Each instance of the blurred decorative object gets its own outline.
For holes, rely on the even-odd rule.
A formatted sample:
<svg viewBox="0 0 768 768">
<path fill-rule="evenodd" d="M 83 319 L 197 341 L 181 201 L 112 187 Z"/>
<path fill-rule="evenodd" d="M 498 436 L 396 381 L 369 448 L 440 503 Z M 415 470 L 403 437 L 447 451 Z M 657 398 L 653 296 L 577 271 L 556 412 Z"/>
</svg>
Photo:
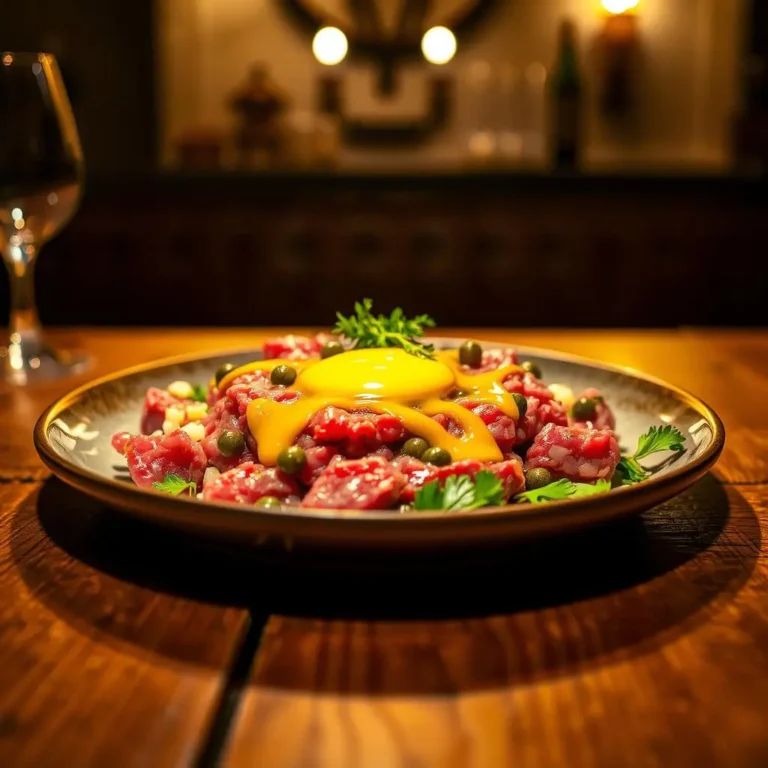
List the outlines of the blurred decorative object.
<svg viewBox="0 0 768 768">
<path fill-rule="evenodd" d="M 186 130 L 176 139 L 176 150 L 179 165 L 185 168 L 212 169 L 220 167 L 222 163 L 222 153 L 225 142 L 221 131 L 213 128 L 199 127 Z"/>
<path fill-rule="evenodd" d="M 470 63 L 463 76 L 464 98 L 461 111 L 463 141 L 472 165 L 490 164 L 534 168 L 540 168 L 545 161 L 546 139 L 546 91 L 547 69 L 541 62 L 531 62 L 520 68 L 509 62 L 503 62 L 492 65 L 490 61 L 476 60 Z"/>
<path fill-rule="evenodd" d="M 346 37 L 338 30 L 340 37 L 335 34 L 331 37 L 320 34 L 330 32 L 331 28 L 323 28 L 313 39 L 313 52 L 318 61 L 326 66 L 332 72 L 321 74 L 318 79 L 318 91 L 317 104 L 318 112 L 333 121 L 346 143 L 356 145 L 409 144 L 422 141 L 444 125 L 449 115 L 451 101 L 452 79 L 444 76 L 433 75 L 431 79 L 430 99 L 426 106 L 424 117 L 418 120 L 403 120 L 382 122 L 354 120 L 344 115 L 343 79 L 332 71 L 343 59 L 342 38 L 346 46 Z M 440 60 L 439 66 L 449 61 L 455 51 L 455 38 L 452 47 L 449 39 L 438 32 L 437 40 L 433 36 L 427 46 L 434 58 Z M 435 32 L 434 27 L 425 36 Z M 333 39 L 337 48 L 332 47 Z"/>
<path fill-rule="evenodd" d="M 321 114 L 335 118 L 338 122 L 343 140 L 347 144 L 361 146 L 411 145 L 425 141 L 447 123 L 451 110 L 452 102 L 453 82 L 451 78 L 434 75 L 431 79 L 429 91 L 429 99 L 425 106 L 423 117 L 416 119 L 390 119 L 378 121 L 371 119 L 366 120 L 349 118 L 344 113 L 344 100 L 342 92 L 342 84 L 339 79 L 332 76 L 320 77 L 318 103 Z"/>
<path fill-rule="evenodd" d="M 496 153 L 496 135 L 494 115 L 497 104 L 497 99 L 494 93 L 494 72 L 490 62 L 485 60 L 475 60 L 470 63 L 467 69 L 466 80 L 467 103 L 464 112 L 468 123 L 466 133 L 467 149 L 472 163 L 488 163 Z"/>
<path fill-rule="evenodd" d="M 378 69 L 377 88 L 379 97 L 390 100 L 398 90 L 398 68 L 405 62 L 419 62 L 442 68 L 454 58 L 459 44 L 457 38 L 471 33 L 495 5 L 495 0 L 415 0 L 411 2 L 394 2 L 390 0 L 352 0 L 342 3 L 332 0 L 287 0 L 280 6 L 312 36 L 312 53 L 320 63 L 330 67 L 337 65 L 348 56 L 356 61 L 371 63 Z M 424 141 L 445 125 L 451 115 L 453 79 L 448 72 L 430 72 L 429 94 L 422 118 L 414 120 L 410 117 L 399 120 L 388 115 L 387 121 L 349 119 L 344 113 L 344 78 L 339 74 L 322 73 L 319 77 L 317 102 L 320 113 L 334 116 L 339 120 L 343 141 L 355 145 L 406 145 Z"/>
<path fill-rule="evenodd" d="M 392 94 L 396 89 L 396 69 L 407 61 L 430 61 L 443 64 L 452 58 L 453 52 L 443 61 L 432 61 L 423 48 L 425 33 L 429 33 L 427 47 L 435 45 L 445 56 L 452 46 L 455 54 L 456 40 L 468 39 L 496 7 L 499 0 L 351 0 L 342 3 L 338 0 L 284 0 L 280 5 L 296 25 L 314 37 L 322 28 L 333 27 L 342 31 L 348 41 L 350 56 L 358 61 L 369 61 L 379 68 L 379 88 L 381 95 Z"/>
<path fill-rule="evenodd" d="M 338 159 L 340 140 L 340 128 L 337 119 L 330 115 L 316 114 L 312 112 L 298 112 L 291 115 L 287 121 L 285 160 L 293 167 L 302 168 L 333 167 Z"/>
<path fill-rule="evenodd" d="M 235 135 L 235 143 L 239 165 L 246 167 L 271 164 L 278 160 L 283 148 L 283 130 L 281 119 L 288 105 L 288 98 L 272 79 L 266 64 L 258 63 L 251 66 L 246 81 L 231 97 L 229 102 L 232 109 L 238 117 L 239 122 Z"/>
<path fill-rule="evenodd" d="M 607 12 L 603 28 L 598 41 L 600 64 L 600 102 L 602 110 L 607 114 L 616 115 L 625 115 L 632 106 L 634 98 L 634 79 L 640 47 L 637 15 L 633 12 L 639 4 L 639 0 L 603 0 L 602 4 Z"/>
<path fill-rule="evenodd" d="M 542 62 L 531 62 L 525 67 L 521 83 L 521 92 L 519 101 L 522 114 L 521 123 L 522 149 L 523 163 L 538 166 L 544 164 L 546 152 L 546 114 L 547 110 L 546 99 L 547 69 Z"/>
<path fill-rule="evenodd" d="M 560 24 L 558 56 L 551 81 L 552 91 L 552 162 L 557 170 L 574 170 L 580 165 L 582 142 L 582 77 L 578 60 L 575 24 L 567 18 Z"/>
<path fill-rule="evenodd" d="M 521 161 L 523 152 L 523 124 L 525 117 L 522 99 L 523 92 L 522 75 L 518 68 L 507 62 L 503 62 L 498 68 L 498 118 L 496 128 L 496 143 L 499 159 L 505 163 L 517 164 Z"/>
</svg>

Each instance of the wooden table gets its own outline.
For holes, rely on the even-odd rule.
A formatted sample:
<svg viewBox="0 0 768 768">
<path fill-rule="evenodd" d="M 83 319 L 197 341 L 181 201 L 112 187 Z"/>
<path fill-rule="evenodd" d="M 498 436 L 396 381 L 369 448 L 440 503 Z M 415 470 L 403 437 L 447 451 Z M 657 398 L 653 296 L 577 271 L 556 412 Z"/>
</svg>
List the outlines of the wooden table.
<svg viewBox="0 0 768 768">
<path fill-rule="evenodd" d="M 49 478 L 31 447 L 31 426 L 44 406 L 76 381 L 29 391 L 0 389 L 0 766 L 46 766 L 361 766 L 759 766 L 768 764 L 768 567 L 763 540 L 768 533 L 768 333 L 683 330 L 664 332 L 473 331 L 473 336 L 551 347 L 641 369 L 694 391 L 721 413 L 728 431 L 726 449 L 714 472 L 684 495 L 634 520 L 509 551 L 502 560 L 432 569 L 345 571 L 343 565 L 320 572 L 275 568 L 119 516 Z M 79 341 L 97 356 L 93 376 L 153 358 L 199 350 L 260 344 L 263 331 L 81 331 L 53 334 L 55 342 Z"/>
</svg>

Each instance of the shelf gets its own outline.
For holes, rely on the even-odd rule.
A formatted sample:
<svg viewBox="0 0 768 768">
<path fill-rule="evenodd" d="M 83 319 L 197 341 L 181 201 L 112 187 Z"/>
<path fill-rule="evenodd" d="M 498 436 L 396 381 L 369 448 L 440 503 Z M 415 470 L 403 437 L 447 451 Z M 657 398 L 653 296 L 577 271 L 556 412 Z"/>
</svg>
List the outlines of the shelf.
<svg viewBox="0 0 768 768">
<path fill-rule="evenodd" d="M 148 175 L 90 178 L 85 193 L 102 195 L 143 194 L 160 197 L 213 197 L 230 199 L 235 196 L 256 197 L 285 194 L 305 197 L 325 193 L 406 194 L 426 194 L 448 197 L 475 195 L 517 196 L 522 195 L 616 195 L 634 197 L 649 195 L 659 196 L 700 195 L 728 196 L 734 194 L 763 195 L 768 188 L 768 177 L 706 171 L 626 172 L 556 173 L 502 169 L 449 169 L 417 173 L 412 170 L 394 169 L 387 171 L 345 171 L 297 169 L 266 171 L 166 171 Z"/>
</svg>

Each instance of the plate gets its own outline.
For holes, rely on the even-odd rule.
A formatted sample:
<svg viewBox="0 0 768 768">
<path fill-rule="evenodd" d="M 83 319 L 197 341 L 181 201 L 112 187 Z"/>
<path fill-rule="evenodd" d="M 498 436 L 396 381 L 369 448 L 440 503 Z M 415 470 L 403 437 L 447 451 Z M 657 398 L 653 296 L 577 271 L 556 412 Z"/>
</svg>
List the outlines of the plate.
<svg viewBox="0 0 768 768">
<path fill-rule="evenodd" d="M 686 436 L 686 451 L 669 457 L 651 479 L 636 485 L 615 489 L 601 496 L 542 504 L 509 505 L 472 511 L 403 513 L 382 511 L 337 510 L 309 511 L 296 507 L 268 511 L 141 490 L 131 482 L 123 459 L 111 448 L 111 436 L 118 431 L 136 431 L 146 388 L 151 386 L 164 387 L 178 379 L 204 383 L 223 362 L 242 364 L 261 357 L 260 351 L 243 350 L 167 359 L 117 372 L 76 389 L 53 403 L 42 415 L 35 427 L 34 444 L 44 463 L 63 481 L 111 506 L 162 525 L 180 528 L 210 537 L 269 548 L 385 551 L 432 550 L 490 545 L 580 528 L 643 511 L 677 494 L 695 482 L 715 463 L 724 446 L 725 432 L 721 420 L 706 404 L 686 391 L 633 370 L 611 366 L 576 356 L 512 344 L 520 358 L 538 362 L 546 382 L 566 384 L 577 392 L 591 385 L 601 390 L 616 415 L 621 450 L 634 449 L 638 437 L 652 425 L 673 424 Z M 440 348 L 456 348 L 463 339 L 429 339 Z"/>
</svg>

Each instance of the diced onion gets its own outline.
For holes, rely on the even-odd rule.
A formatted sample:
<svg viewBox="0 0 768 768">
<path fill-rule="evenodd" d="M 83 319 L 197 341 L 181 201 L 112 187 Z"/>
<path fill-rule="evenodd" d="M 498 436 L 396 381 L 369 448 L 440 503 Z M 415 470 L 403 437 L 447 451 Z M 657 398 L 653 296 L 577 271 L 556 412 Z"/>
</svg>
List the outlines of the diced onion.
<svg viewBox="0 0 768 768">
<path fill-rule="evenodd" d="M 175 406 L 171 406 L 165 409 L 165 420 L 176 422 L 178 427 L 184 420 L 185 416 L 185 411 L 183 407 L 182 408 Z"/>
<path fill-rule="evenodd" d="M 191 398 L 194 392 L 192 385 L 186 381 L 179 380 L 173 382 L 167 387 L 167 391 L 172 395 L 180 399 L 187 399 Z"/>
<path fill-rule="evenodd" d="M 575 397 L 572 389 L 566 385 L 554 383 L 556 384 L 548 384 L 549 389 L 553 392 L 555 399 L 558 401 L 568 410 L 572 407 Z"/>
<path fill-rule="evenodd" d="M 208 406 L 206 403 L 196 402 L 187 406 L 186 411 L 187 418 L 193 421 L 201 420 L 208 413 Z"/>
<path fill-rule="evenodd" d="M 186 432 L 193 441 L 200 442 L 205 436 L 205 428 L 198 420 L 193 422 L 190 422 L 181 427 L 182 431 Z"/>
<path fill-rule="evenodd" d="M 217 477 L 222 473 L 216 468 L 211 466 L 206 469 L 203 478 L 203 488 L 209 483 L 213 481 Z"/>
</svg>

